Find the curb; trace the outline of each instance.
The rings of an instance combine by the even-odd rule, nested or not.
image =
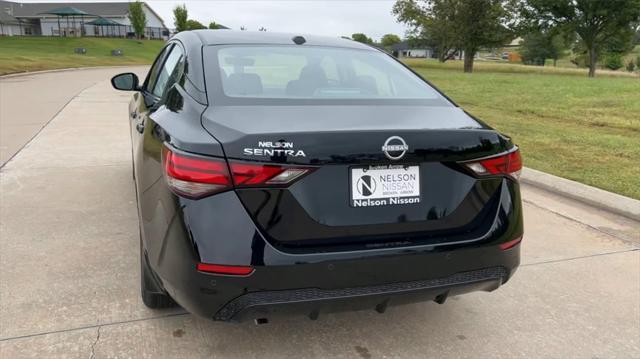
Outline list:
[[[30,71],[17,72],[0,75],[0,79],[17,77],[24,76],[41,74],[62,72],[71,71],[83,70],[104,69],[110,69],[123,68],[135,66],[151,66],[151,64],[132,64],[130,65],[124,65],[102,66],[94,66],[78,67],[64,68],[44,70]]]
[[[529,168],[524,168],[520,180],[523,183],[587,204],[628,218],[636,221],[640,221],[640,201],[570,180],[559,177]]]

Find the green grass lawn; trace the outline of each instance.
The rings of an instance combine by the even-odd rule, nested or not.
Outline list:
[[[603,76],[592,79],[572,73],[555,72],[543,74],[527,73],[528,69],[517,74],[513,68],[507,72],[496,72],[489,68],[480,66],[479,71],[472,74],[463,74],[456,65],[431,63],[424,67],[412,60],[412,66],[422,75],[431,81],[465,109],[497,129],[511,136],[521,148],[526,166],[634,198],[640,199],[640,78]]]
[[[137,64],[150,64],[158,53],[164,42],[159,40],[139,40],[127,39],[93,38],[23,37],[15,36],[13,37],[0,37],[0,75],[9,73],[73,67],[126,65]],[[117,57],[110,54],[113,49],[122,49],[125,56]],[[87,49],[86,55],[74,54],[74,48],[83,47]]]
[[[563,64],[556,67],[550,66],[530,66],[502,61],[488,61],[476,60],[474,64],[474,72],[479,73],[502,73],[560,75],[586,77],[588,72],[587,68],[576,68],[572,63],[570,67]],[[404,61],[415,69],[430,69],[463,71],[463,61],[457,60],[450,60],[443,64],[433,59],[408,59]],[[617,77],[640,78],[640,73],[632,73],[622,70],[614,71],[602,69],[598,69],[595,76],[604,77]],[[563,59],[558,62],[565,62],[569,63],[569,59]]]

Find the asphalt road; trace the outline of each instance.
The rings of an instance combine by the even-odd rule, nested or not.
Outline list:
[[[48,125],[0,170],[0,358],[78,357],[185,358],[225,357],[248,358],[316,357],[363,358],[402,357],[509,358],[640,358],[640,224],[524,185],[526,235],[522,247],[522,265],[512,280],[496,292],[454,297],[442,306],[431,302],[391,308],[383,315],[370,311],[323,315],[315,322],[302,317],[276,321],[264,326],[219,323],[197,318],[179,309],[156,311],[145,308],[139,296],[137,219],[132,181],[126,104],[130,94],[111,90],[106,80],[85,88],[51,120],[38,116],[38,123]],[[13,96],[38,108],[39,100],[29,82],[41,93],[60,91],[56,82],[42,88],[42,82],[30,75]],[[2,103],[11,103],[3,86]],[[67,78],[74,78],[79,72],[69,72]]]

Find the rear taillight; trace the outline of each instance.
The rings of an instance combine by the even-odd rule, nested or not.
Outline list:
[[[174,151],[166,147],[164,147],[162,160],[166,179],[168,186],[177,194],[190,198],[200,198],[212,194],[230,189],[232,186],[232,182],[226,162],[222,159],[186,154]]]
[[[516,149],[506,154],[494,157],[487,158],[475,161],[470,161],[462,163],[465,166],[479,176],[488,176],[505,175],[515,179],[519,179],[522,168],[522,161],[519,149]]]
[[[311,168],[232,161],[228,163],[224,159],[190,154],[164,147],[162,160],[167,184],[175,193],[188,198],[197,199],[234,188],[255,187],[288,186],[312,170]]]
[[[248,163],[230,161],[229,163],[233,177],[234,183],[236,187],[264,186],[265,185],[285,185],[289,184],[311,170],[308,168],[292,167],[276,165],[271,165]]]

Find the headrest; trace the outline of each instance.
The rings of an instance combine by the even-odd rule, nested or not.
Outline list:
[[[322,68],[318,65],[306,65],[301,71],[299,76],[299,80],[303,82],[310,83],[317,87],[321,87],[325,86],[328,82],[326,74]]]
[[[225,82],[225,94],[233,96],[242,96],[259,95],[263,93],[263,88],[261,78],[257,74],[247,73],[233,73],[228,76]]]

